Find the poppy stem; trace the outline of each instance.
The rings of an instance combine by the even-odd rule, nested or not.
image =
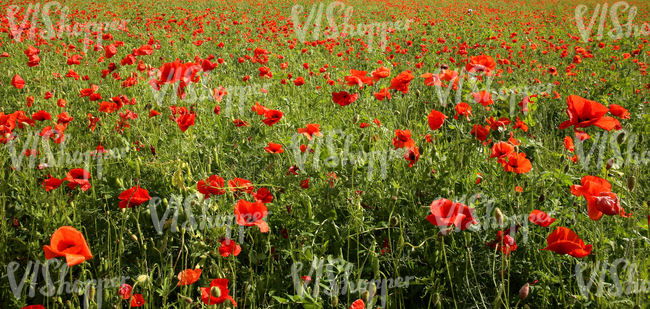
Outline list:
[[[446,270],[450,283],[450,287],[454,301],[454,305],[456,309],[457,309],[457,304],[454,291],[453,284],[453,283],[449,269],[449,265],[448,262],[447,257],[444,240],[444,236],[442,239],[442,243],[441,243],[443,251],[443,255],[445,260],[445,264]]]

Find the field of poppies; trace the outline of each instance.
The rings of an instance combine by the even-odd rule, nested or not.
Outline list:
[[[650,304],[650,104],[650,78],[646,70],[650,54],[650,3],[643,1],[606,3],[591,0],[513,1],[398,0],[338,1],[271,0],[267,1],[86,1],[36,2],[10,0],[0,7],[0,234],[0,308],[403,308],[648,308]]]

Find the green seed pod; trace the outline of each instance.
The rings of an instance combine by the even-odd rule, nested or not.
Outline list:
[[[140,159],[138,156],[138,158],[135,162],[135,175],[137,179],[138,177],[138,180],[141,176],[140,171]]]
[[[374,275],[374,279],[380,279],[379,259],[378,258],[377,254],[373,252],[372,254],[371,252],[372,263],[372,267]]]
[[[635,189],[636,183],[636,177],[634,176],[630,176],[627,181],[627,186],[630,191],[633,191]]]
[[[118,178],[117,177],[116,182],[120,188],[124,188],[124,186],[122,178]]]
[[[389,224],[392,226],[397,226],[399,223],[399,218],[395,217],[391,217],[389,221]]]
[[[368,302],[369,294],[368,290],[364,291],[361,295],[361,298],[365,304],[366,303]]]

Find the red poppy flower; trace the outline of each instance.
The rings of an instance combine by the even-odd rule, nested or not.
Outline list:
[[[12,79],[11,83],[15,88],[20,89],[24,88],[25,84],[25,82],[17,73]]]
[[[303,180],[300,185],[303,189],[309,189],[309,178],[308,178],[304,180]]]
[[[244,192],[250,194],[251,194],[254,189],[251,182],[248,180],[240,178],[235,178],[233,179],[228,182],[231,192],[235,192],[237,193]]]
[[[359,95],[358,94],[351,95],[347,92],[346,91],[342,91],[338,93],[332,92],[332,99],[335,103],[340,105],[341,106],[346,106],[356,101]]]
[[[20,308],[22,309],[47,309],[42,305],[29,305],[27,306]]]
[[[614,104],[610,104],[609,109],[611,114],[622,119],[630,119],[630,114],[627,109],[626,109],[619,105]]]
[[[295,81],[294,79],[294,85],[299,86],[304,85],[305,83],[305,81],[303,77],[298,77],[298,79],[297,77]]]
[[[506,142],[500,142],[495,144],[494,144],[491,149],[491,153],[489,157],[490,158],[498,158],[497,162],[501,163],[504,162],[504,158],[515,151],[515,150],[514,146]]]
[[[354,302],[353,303],[349,309],[365,309],[365,304],[363,300],[359,299]]]
[[[195,125],[195,119],[196,115],[194,114],[185,114],[178,118],[176,118],[176,121],[181,131],[184,132],[191,126]]]
[[[529,129],[527,125],[517,117],[517,119],[515,125],[513,126],[513,130],[516,129],[520,129],[524,131],[524,132],[528,132],[528,128]]]
[[[61,180],[71,182],[67,185],[70,189],[74,189],[79,185],[82,191],[86,191],[92,187],[88,180],[90,177],[90,173],[85,170],[81,168],[73,169],[68,172],[65,178]]]
[[[402,148],[411,148],[415,146],[414,140],[411,137],[411,132],[408,130],[403,130],[397,129],[395,132],[396,138],[395,136],[392,140],[393,146],[394,144],[395,149]]]
[[[36,121],[40,121],[51,120],[51,115],[47,112],[44,110],[40,110],[32,115],[32,119]]]
[[[427,121],[429,126],[431,130],[437,130],[441,128],[445,121],[448,117],[442,113],[438,111],[432,109],[430,113],[427,118]]]
[[[472,115],[472,110],[470,105],[466,103],[460,102],[455,106],[456,114],[454,117],[457,121],[459,116],[465,116],[468,121],[470,121],[470,120],[469,116]]]
[[[375,97],[377,100],[382,101],[385,99],[391,99],[391,95],[388,88],[383,88],[377,93],[373,93]]]
[[[466,65],[466,69],[469,73],[484,72],[488,73],[494,70],[496,66],[496,64],[492,57],[485,55],[481,55],[479,56],[471,57],[470,62]]]
[[[374,85],[373,78],[371,77],[366,77],[367,71],[359,71],[352,69],[351,70],[350,76],[348,76],[344,77],[345,81],[347,81],[349,86],[354,86],[358,85],[361,89],[362,88],[364,84],[370,85]]]
[[[492,94],[489,92],[484,90],[476,93],[472,93],[472,95],[476,103],[483,105],[485,107],[494,103],[492,99]],[[489,111],[489,106],[488,109]]]
[[[267,207],[262,203],[258,202],[252,203],[245,200],[239,200],[235,206],[234,214],[237,218],[237,222],[239,225],[250,226],[258,226],[263,234],[264,233],[269,232],[269,228],[266,222],[262,220],[267,214]]]
[[[484,127],[476,123],[473,127],[472,131],[470,133],[479,140],[481,141],[485,141],[486,140],[490,130],[490,126],[488,124]]]
[[[130,302],[130,307],[139,307],[144,305],[145,303],[145,301],[142,295],[143,294],[134,294]]]
[[[228,279],[215,279],[211,282],[209,287],[201,287],[201,298],[204,303],[208,305],[220,304],[226,301],[226,300],[230,300],[232,304],[236,307],[237,305],[234,299],[229,295],[229,291],[227,287]]]
[[[284,151],[281,144],[276,144],[272,142],[269,142],[269,146],[263,148],[269,153],[283,153]]]
[[[530,222],[543,227],[547,227],[557,220],[555,218],[551,218],[548,214],[542,211],[538,210],[534,210],[530,213],[529,218]]]
[[[237,256],[241,253],[241,246],[240,246],[234,242],[236,241],[229,239],[222,239],[224,240],[220,240],[221,244],[219,248],[219,254],[223,257],[227,257],[232,254],[232,255]]]
[[[374,123],[379,127],[381,127],[381,123],[376,117],[373,121],[373,123]]]
[[[313,140],[313,136],[322,136],[322,132],[321,134],[319,129],[321,125],[317,124],[308,124],[307,123],[306,128],[299,128],[297,132],[306,136],[309,140]]]
[[[197,184],[197,188],[200,193],[204,194],[205,199],[209,199],[211,195],[221,195],[225,194],[225,190],[223,190],[224,184],[224,179],[216,175],[212,175],[207,180],[200,180]]]
[[[585,128],[593,125],[601,128],[607,131],[621,127],[619,121],[612,117],[603,117],[610,110],[601,104],[575,95],[572,95],[567,98],[567,108],[566,112],[570,119],[561,123],[559,129],[561,130],[571,126],[576,126],[573,128]]]
[[[273,200],[273,196],[267,188],[259,188],[256,193],[252,193],[253,197],[254,198],[256,202],[260,202],[266,204],[271,203]]]
[[[44,250],[45,258],[49,260],[56,257],[65,257],[67,263],[70,267],[81,263],[92,258],[93,257],[91,253],[88,245],[82,233],[70,226],[62,226],[53,233],[50,241],[50,245],[44,245]]]
[[[45,188],[46,192],[56,189],[61,186],[61,185],[63,182],[63,180],[52,177],[49,178],[44,180],[43,183],[43,187]]]
[[[58,115],[57,116],[57,124],[62,124],[66,125],[75,119],[68,114],[69,113],[64,112]]]
[[[121,200],[119,204],[119,208],[132,208],[133,206],[137,206],[143,204],[151,199],[147,190],[136,185],[136,186],[124,191],[117,197]]]
[[[474,214],[474,209],[460,203],[455,203],[448,199],[442,198],[432,202],[430,209],[432,214],[427,216],[426,219],[433,224],[440,227],[447,227],[453,224],[457,228],[463,230],[467,229],[470,225],[478,223],[473,216]]]
[[[394,89],[408,95],[410,82],[414,79],[414,76],[412,75],[410,69],[409,71],[405,71],[401,73],[391,80],[391,85],[388,89]]]
[[[568,136],[566,136],[564,142],[565,147],[568,151],[573,152],[574,152],[575,148],[574,147],[574,143],[572,138]]]
[[[380,79],[387,78],[390,74],[390,70],[387,68],[383,66],[382,66],[375,71],[371,72],[371,76],[372,76],[374,82],[378,82]]]
[[[122,297],[123,300],[127,300],[131,298],[132,292],[132,286],[128,284],[125,283],[120,286],[119,293]]]
[[[496,121],[492,115],[489,119],[486,119],[487,122],[490,126],[492,130],[498,130],[499,127],[507,128],[505,127],[511,123],[511,122],[508,118],[504,117],[502,117],[497,120]]]
[[[177,277],[179,281],[177,286],[191,285],[192,284],[199,280],[202,270],[197,268],[198,269],[187,269],[180,272],[177,276]]]
[[[548,250],[553,251],[559,254],[565,255],[567,254],[577,258],[581,258],[590,254],[592,250],[592,245],[585,245],[584,241],[578,237],[575,232],[565,227],[559,227],[548,236],[547,241],[548,246],[542,250]]]
[[[261,116],[262,115],[264,115],[268,110],[269,112],[269,108],[263,106],[258,103],[260,102],[255,102],[255,106],[253,106],[251,110]]]
[[[412,148],[407,149],[406,154],[405,152],[404,157],[408,162],[409,160],[409,168],[410,168],[418,161],[420,156],[419,149],[417,146]]]
[[[265,112],[264,116],[266,117],[262,122],[267,125],[271,126],[275,124],[281,120],[283,116],[282,112],[278,110],[269,110]]]
[[[620,205],[620,202],[615,193],[611,192],[611,184],[606,180],[600,177],[587,175],[581,179],[581,185],[573,185],[571,188],[571,193],[576,196],[584,196],[588,203],[588,214],[590,218],[595,221],[600,220],[603,214],[611,215],[620,215],[623,217],[628,217],[623,209]]]
[[[502,231],[497,231],[497,237],[494,241],[486,243],[486,245],[493,249],[495,248],[510,257],[510,252],[517,250],[517,245],[513,237],[508,234],[504,236]]]
[[[505,159],[501,163],[504,168],[506,172],[513,172],[518,174],[527,173],[532,169],[531,162],[526,158],[526,154],[522,152],[523,153],[517,153],[513,152],[505,156]]]
[[[149,118],[152,118],[156,116],[161,115],[161,113],[153,109],[151,109],[149,114]]]

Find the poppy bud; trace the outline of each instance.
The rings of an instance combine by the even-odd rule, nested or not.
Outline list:
[[[361,142],[365,136],[365,133],[362,133],[360,136],[359,140],[357,141],[360,142]]]
[[[93,299],[95,295],[96,291],[95,287],[91,287],[89,293],[88,297],[89,299]]]
[[[138,241],[137,236],[133,234],[131,234],[131,238],[136,242]]]
[[[560,158],[561,163],[562,162],[565,161],[565,157],[566,158],[564,154],[562,154]]]
[[[529,283],[527,283],[520,289],[519,294],[519,296],[521,300],[525,299],[528,296],[529,292]]]
[[[364,291],[361,295],[361,298],[365,304],[366,303],[368,302],[369,294],[368,290]]]
[[[606,170],[607,170],[611,169],[614,164],[614,158],[611,158],[607,161],[606,166]]]
[[[624,132],[621,132],[621,133],[617,135],[617,142],[619,145],[623,143],[625,139],[626,135]]]
[[[523,307],[523,309],[530,309],[530,308],[526,303]]]
[[[633,191],[636,185],[636,177],[634,176],[630,176],[627,181],[627,186],[630,191]]]
[[[421,93],[420,93],[419,89],[416,89],[416,97],[419,98]]]
[[[332,307],[337,307],[338,305],[338,296],[334,296],[332,299]]]
[[[122,178],[118,178],[117,177],[116,182],[120,188],[124,188],[124,186]]]
[[[495,218],[497,221],[499,225],[499,226],[503,225],[504,219],[503,214],[500,209],[500,208],[497,207],[495,210]]]
[[[389,221],[390,225],[393,226],[397,226],[399,223],[399,219],[396,217],[391,217]]]
[[[564,173],[567,173],[569,170],[570,166],[571,165],[567,164],[564,169]]]
[[[210,290],[210,294],[216,298],[219,298],[221,295],[221,291],[219,287],[213,286]]]
[[[542,194],[539,196],[539,202],[544,202],[546,197],[544,196],[546,195]]]
[[[186,303],[191,304],[193,303],[193,300],[191,298],[187,297],[181,295],[181,297]]]
[[[139,275],[136,279],[137,283],[143,284],[146,283],[149,278],[147,275]]]
[[[355,114],[355,115],[352,120],[354,125],[355,124],[359,121],[360,116],[359,115],[359,114]]]

